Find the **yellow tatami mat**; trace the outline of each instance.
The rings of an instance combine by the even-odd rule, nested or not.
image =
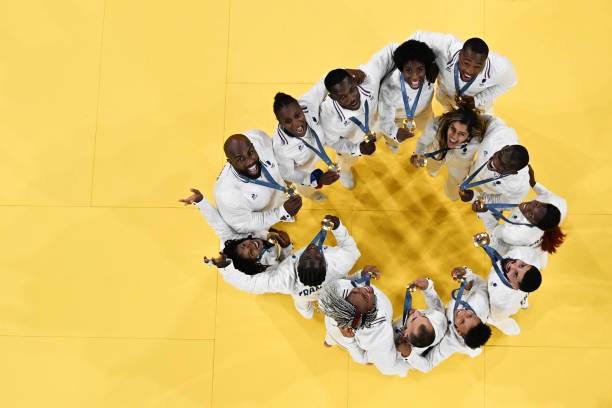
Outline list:
[[[498,0],[432,1],[418,5],[399,1],[288,2],[239,0],[162,2],[102,0],[47,2],[41,0],[7,3],[0,15],[3,62],[0,66],[0,132],[3,142],[0,226],[2,232],[0,348],[0,407],[217,407],[332,407],[445,406],[479,408],[516,407],[612,407],[612,325],[612,273],[607,263],[612,240],[611,184],[612,80],[609,73],[612,6],[606,1]],[[405,379],[383,376],[374,367],[355,364],[340,347],[324,348],[323,315],[305,321],[295,310],[289,295],[252,295],[237,291],[201,259],[218,252],[218,239],[196,209],[176,202],[196,186],[212,201],[213,186],[225,160],[221,145],[229,135],[258,127],[271,136],[277,124],[271,107],[276,91],[299,96],[334,67],[356,67],[389,42],[401,42],[417,29],[452,33],[462,39],[481,36],[493,51],[508,57],[517,69],[518,85],[496,100],[494,112],[516,131],[529,152],[537,181],[568,200],[569,213],[562,226],[568,238],[543,272],[543,286],[529,297],[530,307],[516,315],[522,334],[509,337],[495,329],[481,356],[454,355],[427,374],[411,371]],[[432,278],[445,303],[456,284],[448,275],[452,267],[466,265],[486,277],[490,265],[483,251],[471,245],[471,236],[485,229],[467,205],[447,200],[442,187],[446,169],[434,178],[408,164],[416,140],[408,140],[394,156],[381,141],[374,157],[362,157],[354,168],[356,187],[350,192],[337,183],[324,190],[329,199],[317,204],[306,200],[295,224],[283,224],[299,249],[311,241],[324,214],[338,215],[354,237],[362,254],[354,269],[375,263],[383,274],[375,284],[388,295],[399,317],[406,283],[422,275]],[[415,306],[424,307],[423,296],[415,295]]]

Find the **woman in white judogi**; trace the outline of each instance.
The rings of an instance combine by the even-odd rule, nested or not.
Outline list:
[[[400,45],[393,53],[393,58],[396,69],[386,76],[380,88],[379,119],[379,126],[383,133],[388,147],[394,153],[398,153],[400,143],[411,137],[415,136],[418,131],[422,132],[426,125],[433,117],[433,112],[431,104],[434,91],[434,84],[438,74],[438,68],[435,63],[435,53],[424,43],[413,40],[409,40]]]
[[[422,134],[418,139],[415,151],[411,158],[411,163],[418,168],[426,164],[427,170],[431,176],[436,176],[443,164],[448,167],[448,175],[445,182],[445,193],[452,200],[459,199],[458,187],[468,174],[478,148],[483,138],[485,123],[474,110],[461,107],[446,113],[430,121]]]

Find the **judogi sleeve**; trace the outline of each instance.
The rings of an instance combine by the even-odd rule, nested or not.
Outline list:
[[[293,264],[290,261],[291,258],[277,266],[268,268],[266,271],[253,275],[248,275],[239,271],[231,264],[224,268],[218,268],[226,281],[236,288],[243,291],[256,294],[271,293],[275,293],[292,294],[295,282],[294,276],[292,268]]]
[[[435,118],[428,123],[425,128],[422,134],[418,138],[415,150],[415,154],[420,155],[424,155],[427,151],[427,147],[434,143],[439,124],[439,118]]]
[[[426,43],[434,52],[437,57],[442,56],[446,59],[450,58],[449,51],[452,45],[456,43],[462,43],[460,39],[451,34],[438,33],[419,30],[414,33],[408,38]]]
[[[497,84],[485,89],[474,96],[475,106],[484,106],[491,103],[499,96],[506,92],[517,84],[517,79],[515,70],[512,64],[508,58],[494,54],[495,55],[490,55],[490,60],[493,67],[493,71]]]
[[[353,237],[349,235],[347,228],[341,223],[336,230],[331,230],[337,242],[337,246],[328,248],[326,255],[326,258],[328,265],[326,280],[337,279],[346,277],[349,271],[350,271],[361,254]]]
[[[237,238],[237,234],[224,220],[220,215],[217,209],[204,196],[203,199],[195,205],[208,223],[215,232],[221,242],[231,239]]]

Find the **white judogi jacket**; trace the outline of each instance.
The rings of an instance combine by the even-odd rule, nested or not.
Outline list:
[[[374,55],[367,64],[357,67],[366,74],[365,81],[357,87],[360,94],[360,107],[354,111],[342,108],[338,103],[329,97],[324,100],[320,108],[320,116],[328,146],[337,152],[361,156],[359,145],[363,140],[364,132],[348,118],[355,117],[365,126],[365,101],[368,100],[369,110],[369,125],[373,130],[375,115],[377,111],[380,84],[385,75],[394,68],[393,53],[397,47],[397,43],[390,43]]]
[[[531,227],[523,225],[516,225],[509,223],[498,224],[498,221],[488,212],[477,214],[483,221],[491,236],[491,244],[503,255],[514,247],[521,246],[525,246],[537,249],[541,252],[541,257],[540,262],[542,267],[546,266],[547,260],[547,254],[541,250],[540,246],[544,231],[537,227]],[[539,183],[536,183],[533,188],[537,195],[534,200],[553,205],[559,209],[561,215],[560,222],[563,221],[567,214],[567,204],[566,200],[550,191]],[[518,207],[507,217],[511,221],[523,224],[529,223]]]
[[[463,94],[474,97],[476,107],[483,107],[492,105],[494,99],[501,95],[517,84],[515,69],[509,59],[490,51],[489,52],[485,65],[472,84]],[[436,56],[436,63],[439,69],[437,96],[440,101],[449,101],[454,106],[455,91],[454,74],[454,67],[459,61],[459,52],[463,46],[463,42],[453,35],[423,31],[417,31],[408,38],[426,43],[434,52]],[[462,81],[459,74],[459,87],[460,89],[467,83]]]
[[[462,337],[458,334],[454,325],[454,314],[453,310],[455,301],[452,297],[446,307],[446,316],[448,320],[448,328],[446,334],[440,343],[430,350],[426,357],[429,370],[436,366],[455,352],[466,354],[474,358],[482,352],[482,348],[474,349],[469,348],[465,343]],[[468,282],[474,280],[473,288],[468,292],[464,291],[462,300],[466,301],[474,310],[479,319],[484,323],[487,323],[489,312],[489,298],[487,290],[487,284],[483,279],[476,275],[467,267],[466,277]]]
[[[447,165],[450,168],[458,168],[462,169],[469,168],[472,162],[480,144],[477,138],[472,137],[472,138],[464,149],[457,149],[448,151],[442,163]],[[428,123],[424,131],[418,139],[415,151],[415,154],[420,155],[430,152],[436,151],[440,149],[440,145],[436,136],[440,125],[441,117],[437,117]],[[431,157],[427,160],[433,160]]]
[[[224,279],[240,290],[255,294],[272,293],[280,293],[289,294],[299,299],[312,302],[318,299],[319,293],[322,285],[314,286],[306,286],[301,283],[298,276],[297,267],[299,259],[305,249],[303,247],[275,267],[255,275],[246,275],[232,268],[224,273]],[[326,275],[323,284],[330,281],[346,277],[360,255],[355,241],[349,234],[342,222],[338,228],[332,231],[339,245],[332,247],[324,245],[323,252],[327,265]],[[356,278],[361,276],[357,273]]]
[[[482,190],[482,194],[475,194],[474,197],[480,196],[484,199],[485,203],[521,203],[527,195],[530,189],[528,167],[527,165],[516,174],[501,178],[478,186]],[[483,118],[486,123],[486,130],[483,140],[478,148],[476,160],[471,167],[470,175],[486,162],[488,162],[495,153],[507,145],[514,145],[519,144],[517,135],[514,129],[510,128],[499,118],[484,115]],[[492,177],[498,174],[490,170],[486,166],[470,182],[475,182]]]
[[[224,241],[232,239],[241,239],[246,238],[251,235],[255,238],[260,238],[266,241],[267,233],[262,233],[242,234],[235,231],[225,222],[216,209],[204,196],[203,199],[195,205],[219,238],[220,240],[220,249],[224,249]],[[274,266],[291,254],[293,247],[293,242],[289,246],[280,249],[275,245],[265,250],[263,255],[258,262],[263,265],[270,266]],[[224,271],[230,267],[220,268],[220,271]]]
[[[412,367],[423,372],[428,372],[431,368],[422,353],[430,347],[437,345],[443,338],[447,330],[448,324],[445,314],[444,306],[440,298],[434,288],[434,284],[432,280],[428,279],[428,288],[422,291],[425,298],[427,309],[421,311],[429,320],[434,330],[435,336],[433,343],[429,346],[425,348],[419,348],[415,346],[411,346],[411,354],[407,357],[401,357]],[[403,325],[402,318],[398,318],[393,322],[394,336],[394,341],[397,347],[403,330]]]
[[[316,180],[311,181],[311,174],[315,169],[315,165],[320,159],[316,153],[315,153],[303,143],[303,139],[318,150],[318,146],[313,134],[313,129],[317,135],[322,144],[326,144],[325,135],[320,123],[319,114],[319,110],[321,103],[327,94],[323,79],[316,84],[306,93],[297,99],[299,104],[303,111],[308,127],[307,133],[301,138],[292,136],[287,133],[279,123],[273,137],[273,143],[274,153],[279,164],[281,176],[286,180],[307,186],[316,187],[317,183]]]
[[[327,332],[326,341],[331,337],[332,343],[336,343],[347,350],[355,362],[362,364],[373,363],[383,375],[398,375],[404,378],[411,367],[404,359],[395,347],[392,324],[393,320],[393,311],[391,303],[386,295],[373,285],[371,285],[376,297],[377,315],[370,327],[365,327],[354,331],[354,337],[343,337],[334,319],[325,316],[325,324]],[[342,280],[342,297],[346,298],[353,287],[344,283],[349,280]]]
[[[384,79],[380,89],[379,119],[380,125],[380,129],[389,137],[397,141],[397,133],[403,119],[407,117],[401,88],[400,80],[404,80],[401,72],[397,68],[393,72]],[[431,105],[432,99],[434,92],[434,84],[429,82],[425,77],[422,89],[414,115],[414,118]],[[407,84],[405,84],[406,92],[410,107],[412,109],[418,90],[413,89]]]
[[[228,225],[237,232],[242,233],[255,232],[268,229],[272,225],[281,221],[290,222],[294,220],[284,209],[283,204],[286,199],[283,192],[275,189],[243,181],[243,180],[229,163],[226,164],[217,179],[214,189],[214,195],[218,210],[222,217]],[[280,174],[279,167],[274,156],[271,140],[267,134],[260,130],[249,130],[243,133],[252,142],[259,157],[261,164],[266,167],[273,179],[282,186],[286,185]],[[263,170],[259,180],[266,181]]]
[[[529,294],[518,289],[514,289],[506,286],[501,280],[492,266],[487,281],[488,288],[490,307],[488,322],[506,332],[506,328],[519,327],[513,319],[509,317],[517,313]],[[539,254],[536,250],[526,247],[515,247],[505,255],[506,258],[519,259],[540,269],[539,260]]]

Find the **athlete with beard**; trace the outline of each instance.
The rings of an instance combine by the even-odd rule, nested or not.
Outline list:
[[[214,195],[218,210],[224,220],[234,231],[241,233],[260,232],[279,222],[294,222],[293,218],[298,212],[302,204],[302,197],[296,194],[288,198],[282,190],[286,185],[280,174],[278,165],[273,152],[272,141],[267,134],[259,130],[250,130],[242,134],[236,134],[227,139],[224,145],[227,162],[217,179],[214,189]]]

